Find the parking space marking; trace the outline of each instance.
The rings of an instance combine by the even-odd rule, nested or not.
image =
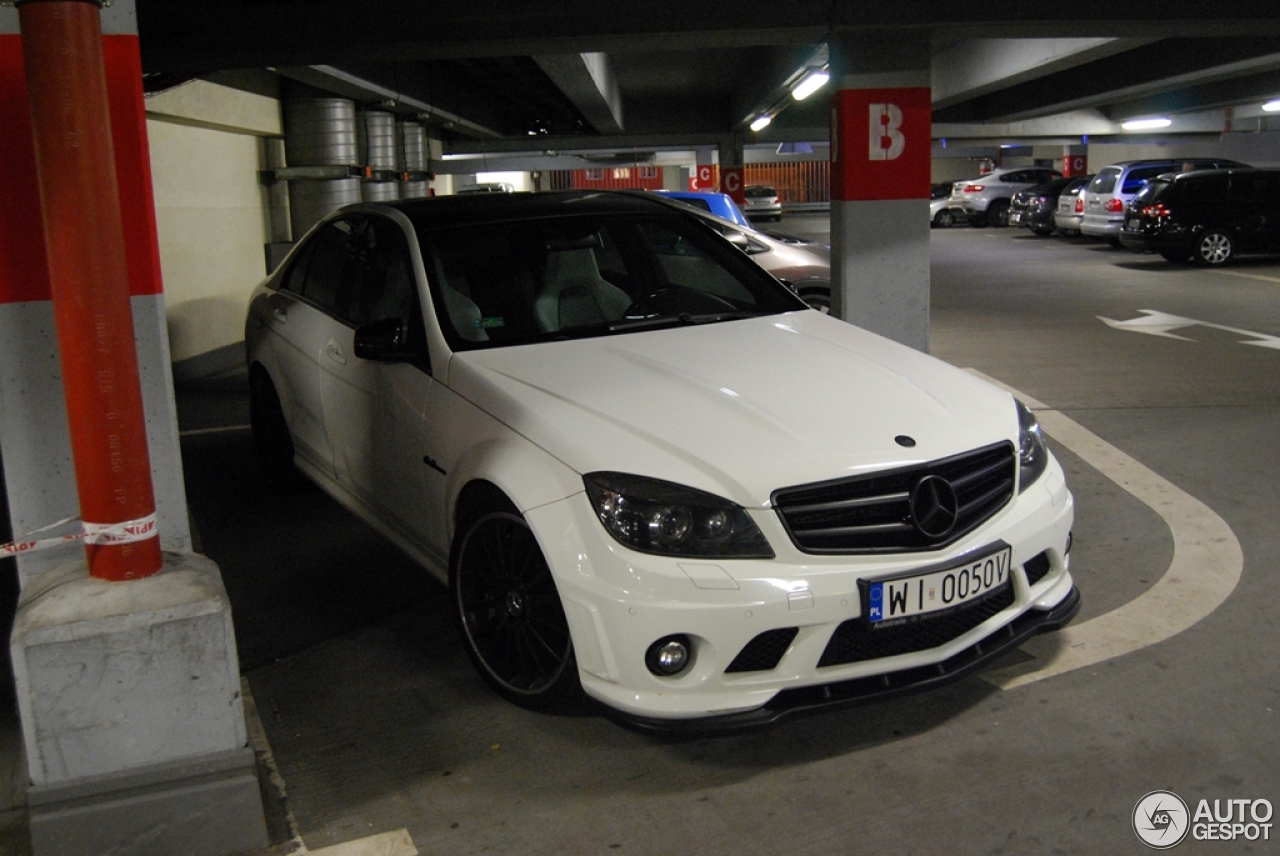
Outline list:
[[[970,368],[972,372],[1013,393],[1034,410],[1044,430],[1067,449],[1155,511],[1167,524],[1175,547],[1172,560],[1160,579],[1139,597],[1107,613],[1049,634],[1033,638],[1020,648],[1035,659],[982,674],[983,679],[1006,690],[1112,659],[1164,641],[1200,622],[1225,601],[1239,582],[1243,564],[1242,548],[1232,530],[1211,508],[1061,413]]]
[[[397,830],[314,850],[305,851],[311,856],[418,856],[419,852],[413,843],[407,828]]]
[[[1223,275],[1232,276],[1243,278],[1259,280],[1276,283],[1280,283],[1280,277],[1257,274],[1251,274],[1227,270],[1212,270],[1211,272]]]

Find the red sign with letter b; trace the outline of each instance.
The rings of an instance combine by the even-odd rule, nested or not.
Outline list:
[[[931,106],[930,89],[926,87],[885,89],[841,90],[833,99],[832,150],[832,201],[928,199],[931,167]]]

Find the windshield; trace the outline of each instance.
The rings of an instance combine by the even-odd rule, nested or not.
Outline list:
[[[439,229],[419,233],[433,298],[446,338],[455,350],[494,347],[539,341],[607,335],[659,327],[718,322],[807,308],[802,302],[709,227],[689,217],[660,214],[650,216],[620,215],[570,216]]]

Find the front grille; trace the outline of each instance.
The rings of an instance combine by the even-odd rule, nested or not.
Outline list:
[[[940,646],[968,632],[1015,602],[1013,588],[1010,584],[1003,591],[959,611],[938,617],[920,619],[911,623],[878,628],[861,618],[848,620],[838,625],[818,663],[819,667],[842,665],[920,651]]]
[[[725,670],[726,673],[762,671],[772,670],[776,667],[798,633],[798,628],[790,627],[766,631],[753,638],[739,653]]]
[[[860,554],[913,552],[942,548],[972,531],[1000,510],[1012,498],[1017,462],[1012,444],[1001,443],[950,458],[897,470],[777,490],[771,500],[795,545],[803,552],[818,554]],[[951,485],[960,506],[955,526],[941,538],[925,535],[914,523],[910,508],[911,492],[921,479],[933,475],[942,477]]]

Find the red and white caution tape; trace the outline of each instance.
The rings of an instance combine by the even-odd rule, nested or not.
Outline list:
[[[118,545],[142,541],[157,536],[155,512],[142,518],[110,524],[101,524],[82,522],[82,531],[48,538],[37,538],[41,534],[69,523],[79,521],[79,517],[69,517],[34,531],[22,538],[0,546],[0,557],[14,556],[35,552],[71,542],[79,541],[96,545]]]

